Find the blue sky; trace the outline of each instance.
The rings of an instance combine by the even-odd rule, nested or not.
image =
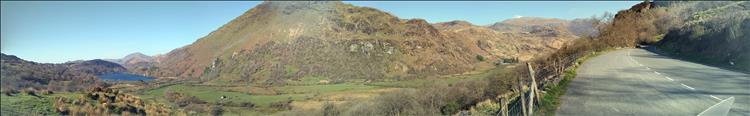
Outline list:
[[[162,54],[191,43],[245,12],[261,2],[255,1],[229,1],[217,2],[195,1],[130,2],[97,1],[77,2],[14,2],[2,1],[0,5],[1,18],[0,51],[5,54],[16,55],[23,59],[46,63],[59,63],[75,60],[85,60],[105,58],[120,58],[130,53],[139,52],[149,55]],[[569,19],[589,17],[628,8],[640,1],[618,1],[598,2],[590,1],[568,2],[413,2],[356,1],[358,2],[347,2],[359,6],[366,6],[380,9],[402,18],[423,18],[431,23],[455,20],[464,20],[479,25],[485,25],[519,16],[527,16]]]

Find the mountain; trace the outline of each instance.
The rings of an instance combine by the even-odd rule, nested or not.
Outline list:
[[[523,17],[519,18],[514,18],[495,23],[488,28],[494,29],[498,31],[505,32],[527,32],[532,34],[545,35],[554,36],[560,34],[567,34],[568,32],[567,28],[569,24],[569,22],[565,20],[552,18],[527,17]]]
[[[97,75],[119,72],[126,72],[128,70],[118,64],[107,61],[96,59],[98,60],[78,61],[59,64],[39,63],[24,60],[12,55],[0,54],[2,66],[0,73],[2,86],[5,89],[12,89],[33,87],[34,88],[48,88],[49,90],[62,91],[69,91],[82,90],[90,86],[98,83]]]
[[[137,52],[128,55],[120,59],[104,59],[104,60],[116,63],[121,65],[128,69],[131,73],[142,74],[146,74],[154,64],[158,63],[162,55],[157,55],[153,57]]]
[[[472,63],[476,62],[473,53],[466,51],[469,46],[457,44],[458,38],[452,38],[441,33],[423,19],[400,19],[388,13],[371,8],[354,6],[340,2],[327,1],[315,2],[299,2],[267,1],[250,10],[190,45],[170,51],[152,73],[161,77],[172,76],[186,78],[201,77],[219,82],[242,82],[280,84],[285,81],[309,77],[321,77],[333,80],[364,79],[398,79],[441,74],[451,74],[464,72],[472,68]]]
[[[507,59],[516,59],[523,61],[527,61],[533,58],[553,51],[562,47],[565,43],[578,37],[570,33],[564,28],[546,28],[545,25],[550,22],[566,26],[567,21],[554,19],[530,18],[517,18],[499,22],[488,27],[474,25],[465,21],[453,21],[433,24],[440,32],[453,38],[461,38],[461,42],[467,46],[477,46],[475,47],[468,47],[470,51],[492,58]]]
[[[580,18],[578,19],[574,19],[569,22],[567,29],[569,32],[577,36],[582,37],[590,37],[597,36],[599,32],[595,25],[598,25],[596,20],[589,18]]]
[[[156,62],[156,59],[150,56],[137,52],[135,53],[134,53],[127,55],[124,57],[120,59],[102,59],[104,60],[120,64],[125,66],[126,65],[132,65],[142,63],[149,63]]]
[[[335,1],[309,2],[268,1],[260,4],[202,38],[191,44],[174,50],[166,54],[163,60],[150,69],[149,74],[159,77],[175,77],[220,82],[279,84],[305,78],[323,78],[335,81],[370,80],[396,80],[448,74],[462,73],[474,69],[475,63],[480,63],[486,56],[491,59],[504,58],[519,58],[527,60],[535,55],[558,48],[570,38],[577,38],[562,28],[533,27],[525,32],[510,32],[506,33],[485,27],[475,26],[467,22],[453,22],[432,25],[421,19],[400,19],[386,12],[366,7],[359,7]],[[458,31],[464,28],[472,31]]]

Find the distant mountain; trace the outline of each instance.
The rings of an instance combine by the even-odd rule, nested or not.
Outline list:
[[[62,91],[72,91],[84,89],[91,85],[98,84],[97,75],[120,72],[126,72],[128,70],[118,64],[98,59],[94,60],[70,62],[60,64],[38,63],[24,60],[12,55],[0,54],[2,66],[0,73],[0,78],[3,89],[12,89],[32,87],[35,88],[47,88],[51,90]]]
[[[128,55],[120,59],[104,59],[107,61],[114,62],[122,65],[133,64],[137,64],[143,62],[156,62],[156,61],[153,57],[137,52]]]
[[[570,32],[567,29],[569,22],[565,20],[552,18],[528,17],[523,17],[517,18],[508,19],[494,24],[488,27],[494,29],[498,31],[505,32],[524,32],[541,35],[545,35],[554,36],[560,34],[566,34]]]
[[[584,18],[580,18],[578,19],[574,19],[569,22],[567,29],[569,32],[577,36],[582,37],[593,37],[598,35],[599,33],[598,29],[595,26],[596,21],[594,19]]]
[[[592,19],[585,19],[583,18],[570,20],[566,20],[553,18],[531,17],[522,17],[518,18],[514,18],[495,23],[487,27],[501,32],[522,32],[540,35],[546,35],[550,36],[559,35],[568,35],[572,34],[580,37],[584,37],[598,34],[597,30],[594,26]]]
[[[123,64],[133,64],[141,62],[155,62],[155,59],[150,56],[145,55],[141,53],[131,53],[133,54],[128,55],[121,59]]]
[[[542,32],[533,28],[536,26],[543,26],[550,22],[565,26],[566,21],[562,20],[550,19],[552,21],[542,20],[539,18],[516,18],[497,23],[487,27],[474,25],[465,21],[453,21],[433,24],[441,33],[454,38],[461,38],[461,42],[467,46],[478,46],[469,48],[470,51],[492,58],[507,59],[513,59],[517,58],[522,61],[527,61],[537,56],[552,52],[561,47],[567,42],[578,37],[570,33],[564,28],[544,28],[547,32]],[[534,22],[532,23],[525,23],[527,22]]]
[[[131,73],[140,74],[147,74],[147,73],[154,65],[155,64],[159,62],[159,57],[160,59],[161,55],[158,55],[154,57],[150,56],[137,52],[128,55],[120,59],[104,59],[107,61],[113,62],[121,65],[128,69]]]

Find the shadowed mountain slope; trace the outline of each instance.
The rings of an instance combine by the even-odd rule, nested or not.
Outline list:
[[[55,91],[72,91],[85,89],[91,85],[97,84],[98,79],[95,77],[98,75],[119,72],[125,72],[128,70],[118,64],[98,59],[94,60],[69,62],[60,64],[38,63],[24,60],[12,55],[0,54],[2,66],[0,73],[0,81],[1,79],[3,89],[11,89],[26,88],[30,87],[39,89],[44,88]]]

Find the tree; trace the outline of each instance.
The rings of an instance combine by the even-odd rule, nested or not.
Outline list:
[[[210,114],[214,116],[219,116],[223,114],[224,112],[223,107],[219,105],[215,105],[211,107],[210,110]]]

